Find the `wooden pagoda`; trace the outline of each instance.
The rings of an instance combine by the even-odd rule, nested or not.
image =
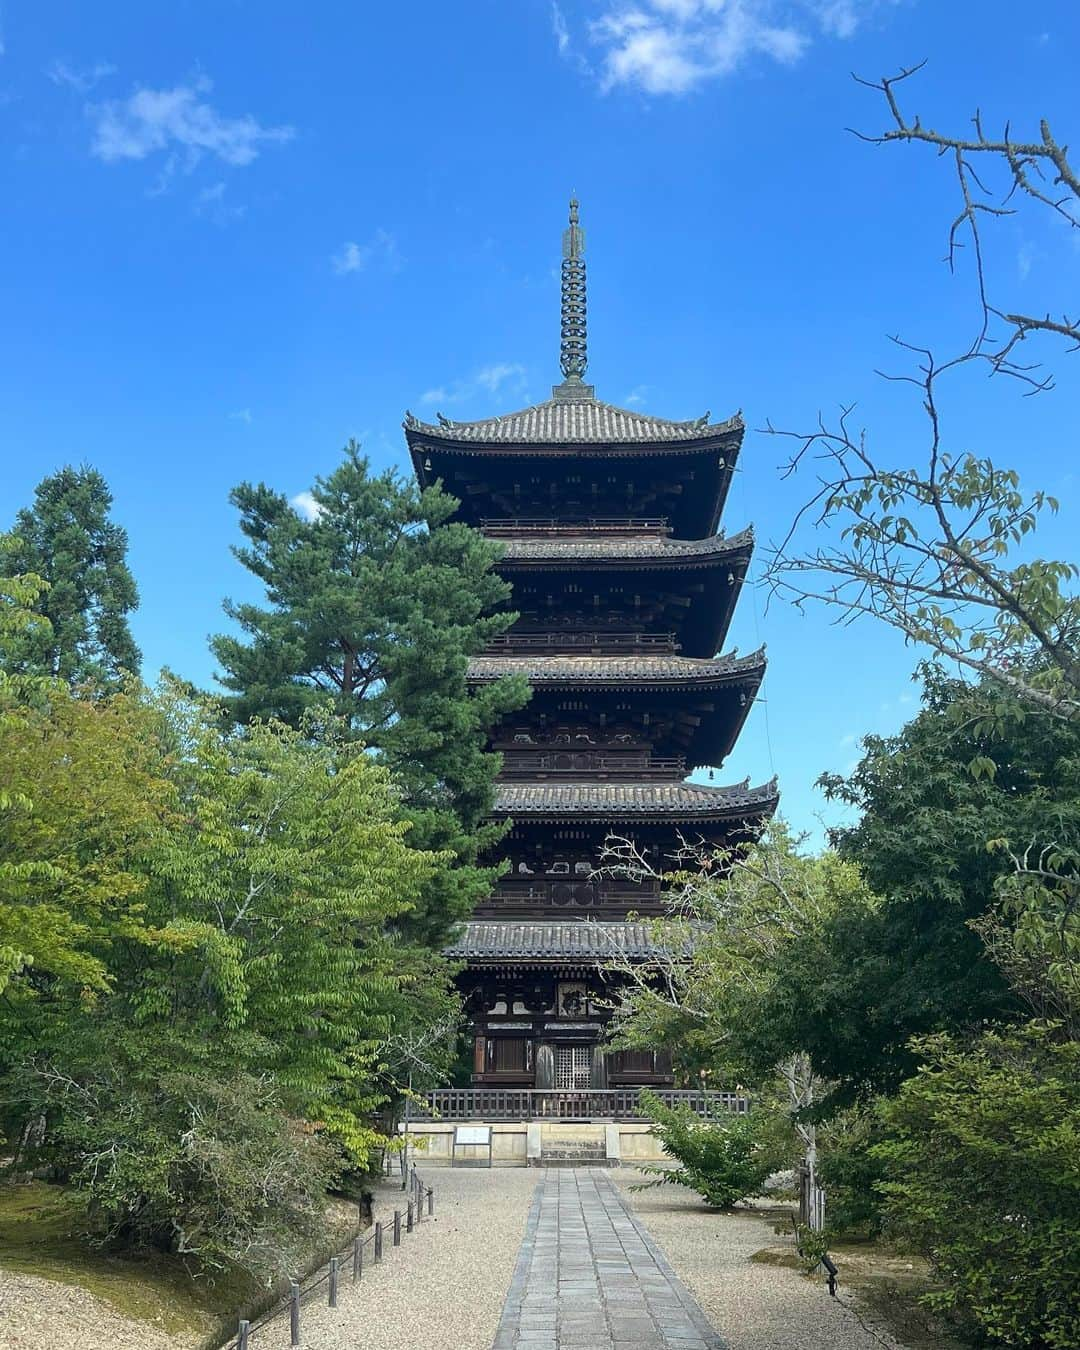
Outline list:
[[[685,780],[692,771],[721,764],[734,745],[765,673],[764,653],[719,655],[749,564],[754,540],[748,528],[726,537],[718,527],[743,437],[743,421],[671,421],[602,403],[582,378],[586,368],[584,240],[573,202],[563,250],[562,381],[542,404],[484,421],[425,423],[407,414],[404,429],[420,484],[439,481],[461,501],[460,517],[506,544],[500,570],[513,583],[513,608],[521,615],[508,633],[470,664],[469,678],[478,684],[513,672],[526,675],[534,692],[528,705],[495,729],[492,745],[504,757],[494,810],[513,824],[500,847],[509,867],[450,952],[467,963],[462,978],[474,1034],[474,1086],[562,1091],[672,1084],[670,1058],[664,1051],[604,1052],[602,1043],[617,965],[649,957],[652,926],[632,918],[664,913],[658,888],[599,872],[605,839],[628,838],[661,871],[685,840],[721,846],[758,831],[777,805],[776,785],[709,786]]]

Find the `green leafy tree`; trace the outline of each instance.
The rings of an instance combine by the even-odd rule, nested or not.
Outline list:
[[[919,1046],[925,1064],[882,1109],[889,1137],[873,1150],[886,1167],[886,1216],[891,1231],[926,1255],[945,1286],[928,1301],[960,1318],[982,1343],[1046,1350],[1072,1350],[1080,1341],[1080,1042],[1060,1039],[1052,1026],[1037,1023],[988,1034],[969,1044],[940,1036]]]
[[[629,985],[615,1020],[615,1035],[626,1045],[677,1045],[685,1069],[700,1068],[723,1083],[746,1082],[769,1095],[779,1088],[811,1169],[816,1165],[816,1114],[826,1085],[814,1054],[809,1052],[804,1028],[833,990],[843,988],[847,973],[829,945],[829,927],[837,914],[872,914],[878,902],[856,866],[831,853],[815,858],[802,853],[781,822],[774,822],[759,842],[718,857],[699,855],[690,870],[665,877],[673,916],[656,923],[656,955],[647,963],[619,963]],[[650,865],[627,846],[611,850],[609,866],[638,876]]]
[[[319,726],[257,723],[240,730],[170,688],[154,701],[136,688],[86,699],[54,680],[45,699],[9,708],[0,719],[0,778],[10,789],[0,819],[0,947],[15,954],[0,1008],[0,1121],[20,1165],[47,1165],[86,1191],[98,1236],[121,1243],[160,1242],[203,1259],[263,1268],[276,1232],[301,1237],[322,1209],[326,1179],[343,1168],[363,1169],[383,1140],[374,1118],[398,1087],[389,1047],[454,1019],[457,1003],[446,961],[403,935],[399,921],[450,856],[414,849],[390,774],[325,718]]]
[[[61,681],[52,681],[44,699],[0,708],[0,946],[20,952],[23,974],[0,1013],[0,1026],[29,1035],[41,1010],[57,1001],[93,999],[110,988],[110,952],[117,941],[154,945],[160,935],[146,915],[150,886],[143,855],[156,846],[177,798],[163,770],[157,720],[135,692],[121,692],[104,699],[81,700]]]
[[[918,1060],[907,1044],[913,1036],[935,1032],[977,1030],[984,1022],[1021,1016],[1021,1002],[975,928],[1000,910],[1005,888],[1016,889],[1016,867],[1010,855],[1053,845],[1061,858],[1075,858],[1080,839],[1080,736],[1071,721],[1027,710],[1024,703],[991,679],[976,690],[929,667],[924,673],[924,708],[896,737],[866,737],[863,758],[850,777],[825,776],[826,791],[860,811],[859,824],[834,833],[840,855],[856,863],[884,903],[871,912],[839,911],[829,925],[828,944],[845,978],[820,991],[804,1024],[807,1045],[824,1073],[856,1092],[894,1090]],[[1016,931],[1013,915],[1002,938]]]
[[[126,561],[127,534],[109,518],[113,498],[102,475],[89,467],[67,467],[44,479],[36,488],[33,506],[20,510],[5,546],[4,570],[17,574],[33,574],[47,583],[34,602],[34,610],[49,621],[25,629],[18,641],[9,642],[6,659],[12,671],[56,677],[72,684],[116,685],[124,673],[137,673],[142,658],[129,630],[128,615],[139,605],[136,585]]]
[[[726,1119],[704,1122],[687,1107],[667,1107],[654,1093],[642,1091],[640,1107],[667,1153],[676,1160],[677,1166],[644,1166],[640,1170],[657,1178],[636,1189],[671,1184],[694,1190],[711,1206],[726,1209],[747,1198],[760,1194],[766,1178],[783,1162],[789,1161],[779,1153],[764,1107],[742,1114],[733,1113]]]
[[[502,610],[511,591],[493,570],[500,547],[452,518],[458,503],[436,486],[422,490],[391,472],[374,475],[356,443],[350,443],[338,470],[312,487],[312,519],[303,519],[284,496],[263,485],[242,484],[232,494],[248,544],[236,550],[239,560],[266,585],[268,606],[226,603],[226,611],[243,633],[212,638],[230,713],[241,723],[253,716],[273,717],[298,727],[305,710],[329,704],[352,736],[394,771],[418,847],[452,851],[462,865],[435,878],[407,920],[410,929],[437,943],[490,887],[492,872],[475,864],[479,855],[498,840],[502,828],[485,822],[499,758],[484,751],[484,736],[501,713],[521,705],[528,691],[516,678],[470,690],[466,682],[467,659],[507,628],[513,616]]]
[[[223,730],[196,705],[173,701],[167,708],[181,752],[175,773],[187,827],[172,834],[153,867],[163,883],[162,903],[170,920],[190,935],[191,945],[174,963],[142,974],[130,993],[135,1016],[143,1020],[181,1011],[217,1036],[257,1034],[263,1044],[250,1066],[272,1075],[297,1113],[328,1128],[359,1165],[379,1141],[370,1119],[388,1093],[382,1070],[386,1038],[416,1022],[442,1019],[457,1004],[449,988],[448,967],[437,954],[400,936],[400,922],[435,874],[454,860],[412,848],[391,775],[338,733],[334,719],[302,718],[300,729],[259,721],[242,730]]]

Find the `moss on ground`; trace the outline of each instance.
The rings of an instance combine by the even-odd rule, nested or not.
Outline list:
[[[924,1261],[917,1257],[892,1251],[872,1242],[847,1242],[830,1247],[829,1254],[838,1268],[840,1297],[853,1298],[857,1311],[869,1321],[889,1331],[899,1342],[913,1350],[964,1350],[963,1343],[955,1339],[944,1324],[919,1302],[921,1296],[937,1288]],[[762,1248],[749,1259],[756,1262],[784,1267],[805,1273],[802,1259],[792,1245]],[[819,1269],[811,1278],[823,1283],[825,1274]]]
[[[83,1288],[132,1320],[147,1323],[196,1346],[232,1319],[236,1309],[251,1298],[254,1290],[247,1279],[196,1280],[179,1258],[160,1253],[114,1255],[88,1242],[83,1235],[86,1225],[85,1209],[79,1196],[61,1187],[40,1182],[0,1185],[0,1268]]]

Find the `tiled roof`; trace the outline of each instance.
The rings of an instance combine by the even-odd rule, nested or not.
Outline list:
[[[438,424],[425,423],[407,412],[403,425],[407,431],[450,442],[469,442],[552,445],[566,443],[650,444],[660,442],[699,442],[742,430],[743,424],[739,414],[719,423],[709,423],[709,413],[695,420],[672,421],[625,409],[592,398],[570,399],[553,399],[519,411],[474,422],[455,422],[441,417]]]
[[[582,961],[596,961],[616,954],[637,959],[668,953],[670,949],[656,942],[651,924],[629,922],[595,922],[580,920],[560,923],[541,923],[526,921],[491,922],[471,921],[465,925],[463,933],[445,952],[449,957],[483,959],[501,958],[568,959]]]
[[[505,544],[504,561],[568,561],[590,559],[603,560],[642,559],[659,561],[727,556],[747,551],[753,545],[753,531],[749,528],[729,537],[718,535],[698,540],[681,540],[658,536],[610,537],[562,539],[553,537],[528,539],[512,538],[501,541]]]
[[[685,782],[549,781],[498,784],[493,807],[496,813],[517,819],[531,815],[597,816],[607,818],[670,816],[681,818],[728,816],[750,811],[771,813],[778,801],[776,779],[751,789],[748,779],[739,784],[717,787]]]
[[[744,657],[731,654],[709,659],[685,657],[670,654],[622,656],[479,656],[469,660],[468,679],[478,682],[496,679],[505,675],[522,674],[533,683],[557,682],[591,684],[629,682],[666,684],[705,680],[743,675],[750,679],[763,673],[765,661],[764,647]]]

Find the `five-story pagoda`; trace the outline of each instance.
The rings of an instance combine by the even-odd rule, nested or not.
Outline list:
[[[509,868],[451,952],[467,963],[462,979],[474,1035],[474,1086],[572,1090],[671,1084],[670,1058],[665,1051],[605,1053],[601,1047],[615,965],[649,958],[651,926],[628,917],[663,914],[663,899],[655,886],[626,881],[600,870],[604,841],[613,835],[630,841],[661,872],[685,841],[722,846],[756,832],[777,806],[776,785],[713,787],[685,781],[692,770],[721,764],[734,745],[764,675],[765,655],[719,655],[750,560],[751,530],[725,537],[718,526],[742,440],[742,420],[669,421],[600,402],[583,378],[587,364],[584,240],[574,201],[563,244],[561,381],[546,403],[484,421],[426,424],[407,414],[404,429],[420,483],[439,481],[461,501],[460,517],[506,544],[500,570],[512,583],[517,622],[489,651],[472,661],[468,677],[478,683],[521,672],[533,687],[531,702],[496,728],[492,744],[504,757],[494,810],[514,823],[500,846]]]

